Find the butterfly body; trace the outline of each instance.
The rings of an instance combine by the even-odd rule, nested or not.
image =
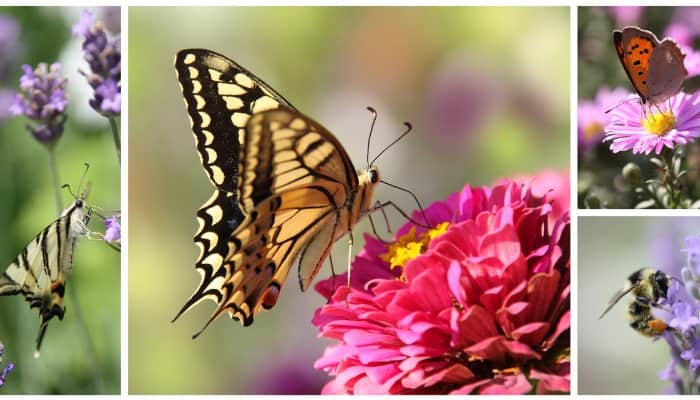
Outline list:
[[[207,297],[219,305],[205,326],[225,312],[249,326],[259,311],[273,307],[295,261],[298,265],[298,280],[302,290],[308,288],[327,257],[334,242],[351,230],[362,216],[370,210],[372,193],[380,178],[374,165],[358,173],[340,142],[326,129],[294,108],[291,104],[260,79],[230,59],[208,50],[190,49],[181,51],[176,55],[175,66],[191,121],[197,149],[203,166],[216,190],[197,213],[200,228],[194,238],[201,251],[196,267],[202,278],[199,286],[174,319]]]
[[[79,239],[89,233],[87,226],[91,216],[91,210],[84,202],[87,192],[86,191],[63,211],[60,217],[45,228],[25,247],[0,277],[0,295],[9,295],[22,294],[32,308],[38,308],[40,319],[40,330],[37,339],[37,355],[40,348],[49,320],[56,316],[62,320],[65,312],[63,300],[66,276],[72,269],[74,249]]]
[[[666,100],[679,92],[688,73],[683,64],[685,55],[681,51],[678,45],[670,38],[659,41],[652,32],[631,26],[613,32],[613,40],[616,51],[628,77],[643,103],[651,102],[657,104]]]

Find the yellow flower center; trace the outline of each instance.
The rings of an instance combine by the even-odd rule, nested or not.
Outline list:
[[[672,111],[668,110],[670,111],[664,112],[650,112],[647,116],[642,122],[643,127],[650,133],[659,136],[663,136],[667,132],[672,129],[676,126],[676,118]]]
[[[390,263],[390,267],[393,269],[398,267],[403,268],[407,262],[415,258],[424,252],[428,247],[430,241],[446,232],[449,226],[449,222],[444,222],[429,230],[416,236],[416,228],[412,227],[407,234],[401,236],[393,243],[388,248],[387,253],[381,255],[380,258],[385,261]]]
[[[584,127],[583,134],[584,137],[589,140],[601,135],[603,132],[603,125],[598,122],[592,122]]]

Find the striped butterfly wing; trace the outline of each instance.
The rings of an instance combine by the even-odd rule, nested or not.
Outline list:
[[[348,203],[351,195],[358,191],[358,177],[347,154],[335,137],[317,123],[295,110],[281,108],[253,115],[242,137],[240,150],[238,194],[241,205],[247,215],[229,238],[218,238],[228,242],[230,249],[225,258],[213,254],[202,262],[211,272],[212,279],[202,281],[194,296],[213,299],[218,305],[205,327],[223,313],[228,312],[232,318],[240,320],[244,325],[250,325],[258,311],[274,306],[293,262],[299,258],[299,282],[302,289],[306,289],[320,268],[335,240],[347,232],[354,223]],[[207,210],[212,215],[223,214],[214,205]]]
[[[0,295],[10,295],[21,294],[29,304],[31,308],[38,308],[40,318],[40,327],[37,341],[36,354],[38,354],[49,320],[55,316],[62,320],[65,312],[63,301],[65,286],[65,277],[72,267],[74,247],[80,237],[86,235],[88,231],[86,226],[91,216],[91,210],[84,205],[84,194],[63,211],[61,216],[45,228],[24,248],[13,262],[9,265],[0,278]]]
[[[200,228],[193,239],[202,252],[195,265],[201,275],[202,283],[199,288],[204,291],[195,293],[175,317],[173,321],[207,294],[203,282],[209,282],[214,278],[212,269],[207,261],[212,257],[226,257],[229,251],[228,239],[243,218],[238,201],[238,167],[240,147],[239,143],[248,121],[253,114],[282,106],[293,108],[289,102],[253,74],[227,57],[205,49],[187,49],[176,53],[175,66],[190,120],[197,150],[203,167],[216,190],[209,199],[196,213]]]

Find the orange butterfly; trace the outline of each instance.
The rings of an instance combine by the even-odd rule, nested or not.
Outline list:
[[[617,54],[629,78],[640,97],[643,104],[649,102],[656,104],[661,103],[679,92],[682,84],[688,74],[683,63],[685,58],[676,42],[669,38],[659,41],[652,32],[633,26],[629,26],[619,30],[613,31],[613,40]]]

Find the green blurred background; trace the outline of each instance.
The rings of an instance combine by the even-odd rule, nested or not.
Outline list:
[[[686,217],[580,217],[578,233],[578,393],[583,394],[660,394],[670,383],[657,378],[657,373],[665,368],[670,359],[668,344],[663,340],[654,341],[637,333],[627,325],[627,308],[632,296],[624,297],[604,318],[598,319],[613,295],[624,286],[628,276],[640,268],[651,267],[662,270],[675,277],[680,278],[680,268],[685,265],[686,253],[682,252],[687,236],[700,234],[700,218]]]
[[[21,296],[0,297],[0,340],[5,346],[2,366],[11,361],[17,366],[0,390],[2,394],[25,393],[37,394],[68,393],[120,393],[120,255],[100,241],[82,239],[76,249],[72,273],[67,276],[65,299],[66,312],[63,321],[52,319],[43,342],[40,359],[33,358],[39,323],[37,309],[31,309]],[[9,31],[6,24],[0,31],[0,93],[5,94],[17,89],[22,64],[35,65],[40,62],[61,62],[63,75],[68,78],[67,93],[69,97],[68,118],[63,136],[58,142],[55,149],[60,184],[70,184],[75,191],[85,169],[84,162],[91,165],[86,179],[93,183],[87,203],[101,207],[100,214],[112,213],[120,208],[120,171],[107,120],[94,112],[88,105],[91,90],[84,77],[78,73],[78,68],[84,68],[79,40],[71,36],[71,28],[79,19],[80,7],[0,7],[0,18],[8,17],[15,22]],[[57,218],[53,187],[49,171],[48,152],[24,127],[29,121],[24,117],[11,118],[7,112],[8,102],[0,101],[0,223],[3,233],[0,243],[0,263],[4,263],[2,271],[38,233]],[[119,8],[90,8],[97,17],[104,20],[112,32],[119,31]],[[102,220],[94,215],[89,227],[94,231],[105,232]],[[61,195],[64,208],[74,200],[65,189]]]
[[[624,89],[628,94],[636,93],[621,63],[613,45],[612,34],[613,30],[621,30],[626,26],[633,25],[653,32],[660,41],[667,36],[665,31],[674,24],[689,24],[691,30],[696,30],[695,26],[700,22],[694,16],[700,16],[699,7],[657,7],[622,6],[618,7],[578,7],[578,103],[588,100],[593,100],[602,87]],[[579,142],[579,152],[578,203],[580,208],[585,208],[585,199],[589,196],[595,196],[608,208],[633,208],[638,201],[638,197],[634,192],[632,186],[622,178],[622,169],[625,164],[634,162],[641,167],[645,178],[651,178],[655,171],[647,161],[649,156],[633,155],[631,150],[615,154],[610,150],[609,143],[602,143],[603,136],[602,125],[596,136],[589,139],[593,144]],[[700,75],[688,79],[684,82],[682,90],[689,94],[700,88]],[[689,152],[700,152],[700,146],[696,143],[687,145]],[[607,121],[608,116],[600,115],[596,121]],[[693,48],[700,49],[700,41],[696,39]],[[620,100],[615,100],[608,108],[615,107]],[[693,199],[700,194],[693,192]],[[692,167],[689,174],[694,174]],[[691,185],[696,178],[690,180]],[[696,192],[700,187],[694,187]],[[590,121],[583,121],[584,125]]]
[[[318,393],[327,377],[312,368],[327,343],[316,338],[317,330],[310,322],[314,312],[326,300],[314,292],[301,293],[295,281],[287,284],[275,309],[260,314],[251,328],[221,317],[196,340],[190,338],[207,320],[215,305],[206,301],[171,325],[170,321],[200,281],[193,264],[199,252],[191,240],[197,226],[193,213],[209,198],[213,189],[200,166],[173,65],[174,54],[182,48],[203,47],[225,54],[261,77],[299,109],[320,122],[338,137],[358,166],[362,164],[371,117],[365,108],[372,105],[379,113],[371,150],[374,155],[403,131],[403,120],[413,123],[414,132],[376,161],[384,179],[412,190],[425,204],[442,199],[467,183],[474,185],[492,184],[497,178],[533,173],[545,168],[569,168],[569,8],[397,8],[334,7],[330,8],[169,8],[129,7],[129,389],[130,393]],[[380,185],[374,198],[395,200],[407,211],[416,207],[408,196]],[[344,270],[347,258],[345,240],[335,248],[336,270]],[[356,240],[371,229],[365,220],[354,229]],[[325,279],[330,273],[327,267],[318,276]],[[405,221],[392,217],[394,228]],[[362,241],[352,251],[359,252]]]

